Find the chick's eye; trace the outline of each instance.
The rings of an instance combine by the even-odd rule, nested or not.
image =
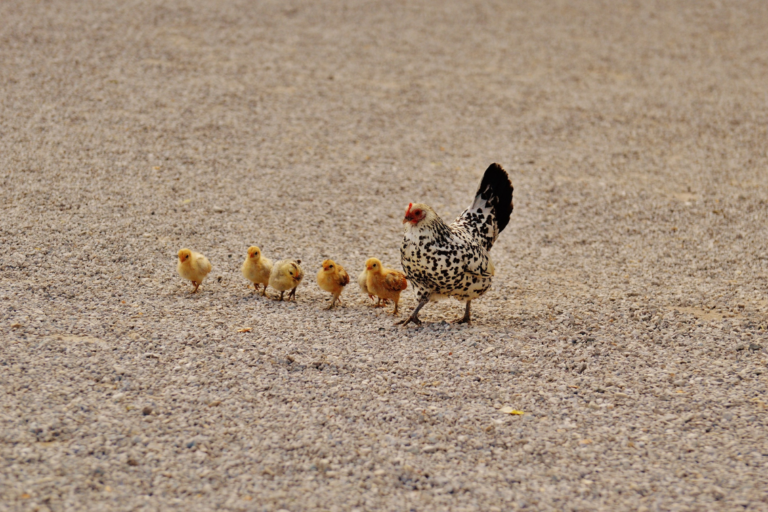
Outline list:
[[[330,264],[329,269],[333,269],[334,268],[332,264],[331,266]]]

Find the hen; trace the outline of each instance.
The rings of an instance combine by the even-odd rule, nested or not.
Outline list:
[[[494,269],[489,253],[498,236],[508,224],[513,208],[513,187],[506,171],[495,162],[486,170],[472,205],[451,224],[446,224],[427,204],[413,203],[408,205],[403,222],[406,226],[401,252],[402,266],[409,281],[413,284],[419,302],[409,317],[397,324],[406,325],[410,322],[421,324],[417,314],[429,302],[451,297],[466,303],[465,315],[457,323],[470,323],[470,302],[481,296],[490,288]]]

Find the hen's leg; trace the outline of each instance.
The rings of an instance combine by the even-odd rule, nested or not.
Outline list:
[[[424,296],[420,301],[412,313],[407,319],[398,322],[394,325],[401,325],[405,326],[409,323],[414,323],[417,325],[421,325],[422,323],[418,317],[418,314],[421,308],[429,302],[429,298]]]
[[[467,301],[466,306],[465,313],[463,317],[451,323],[460,324],[464,324],[462,323],[471,324],[470,311],[470,307],[471,301]]]

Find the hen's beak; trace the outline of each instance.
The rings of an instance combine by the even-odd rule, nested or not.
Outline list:
[[[402,222],[404,224],[408,222],[411,222],[412,220],[409,216],[405,216]]]

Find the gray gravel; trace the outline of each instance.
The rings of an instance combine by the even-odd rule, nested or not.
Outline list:
[[[768,143],[768,3],[760,0],[725,2],[356,2],[120,0],[37,2],[0,1],[0,422],[0,510],[547,510],[768,510]],[[463,311],[455,300],[425,307],[422,328],[396,328],[384,309],[371,309],[353,285],[343,294],[347,306],[324,312],[328,298],[313,281],[322,260],[331,257],[356,276],[370,255],[398,269],[402,214],[409,201],[426,201],[449,221],[468,205],[484,169],[494,160],[507,167],[515,185],[515,213],[493,250],[497,276],[491,292],[473,304],[473,326],[449,326]],[[300,258],[307,276],[294,303],[279,303],[250,292],[239,270],[249,245],[258,245],[269,259]],[[176,252],[183,246],[206,254],[214,268],[196,296],[175,272]],[[403,315],[416,304],[409,288],[403,295]]]

